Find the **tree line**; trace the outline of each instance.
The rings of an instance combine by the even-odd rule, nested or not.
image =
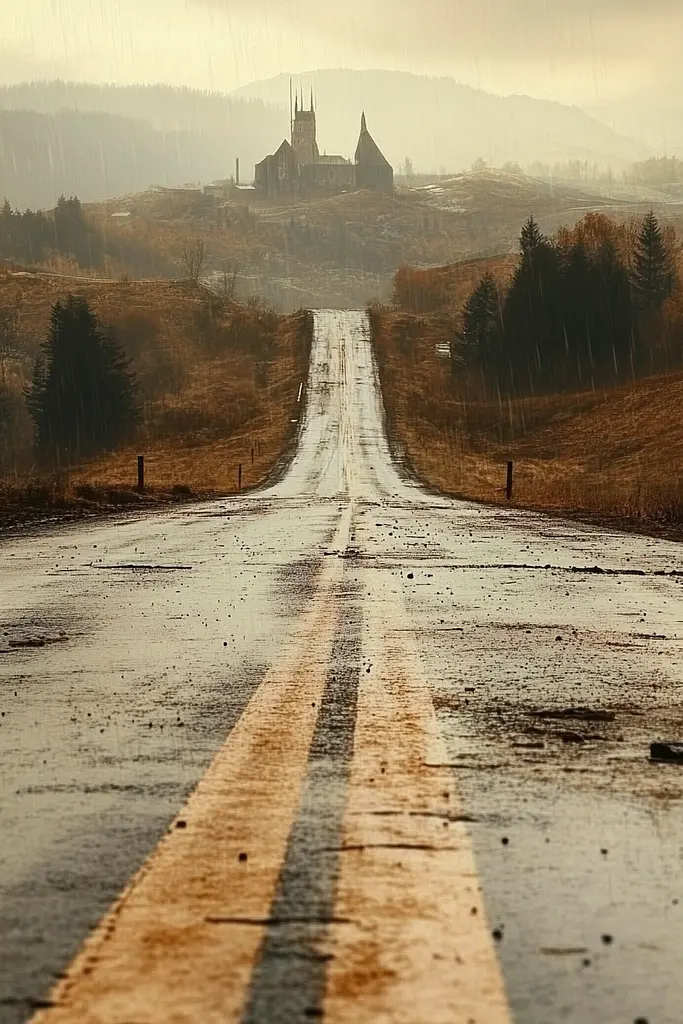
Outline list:
[[[61,195],[54,210],[46,212],[27,209],[23,212],[13,208],[6,199],[0,207],[0,257],[27,265],[42,264],[55,254],[72,259],[82,268],[106,270],[106,258],[113,260],[118,267],[133,276],[172,274],[173,268],[163,256],[137,239],[124,238],[120,233],[108,234],[98,228],[84,210],[77,196],[66,197]]]
[[[521,394],[609,384],[656,368],[655,350],[665,329],[664,311],[678,287],[676,236],[662,230],[653,212],[648,213],[632,238],[628,226],[618,225],[603,215],[590,214],[572,230],[563,229],[553,238],[546,237],[531,216],[521,231],[519,263],[506,290],[501,290],[490,272],[486,273],[463,306],[462,325],[451,349],[455,368],[480,374],[489,386],[507,394]]]
[[[49,215],[41,211],[26,211],[13,210],[7,199],[0,209],[0,255],[28,263],[42,263],[52,251],[71,256],[83,267],[96,266],[101,261],[103,249],[101,236],[88,222],[78,198],[61,196],[54,211]]]

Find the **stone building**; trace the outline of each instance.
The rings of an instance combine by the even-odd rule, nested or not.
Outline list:
[[[291,143],[284,140],[276,152],[264,158],[255,168],[255,186],[261,194],[272,196],[291,194],[306,195],[331,194],[362,188],[393,194],[393,170],[368,131],[365,114],[361,117],[361,130],[353,162],[339,155],[321,155],[318,149],[316,115],[312,94],[310,108],[304,109],[297,96],[291,127]]]

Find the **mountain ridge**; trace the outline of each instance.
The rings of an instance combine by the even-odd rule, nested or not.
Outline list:
[[[349,150],[362,110],[366,112],[370,129],[395,167],[408,155],[416,170],[428,172],[451,171],[467,167],[480,156],[497,166],[508,160],[528,165],[535,160],[550,161],[582,158],[618,166],[651,156],[648,146],[614,130],[579,107],[520,94],[501,96],[457,82],[454,78],[381,70],[322,69],[295,75],[282,74],[238,88],[229,94],[234,99],[255,99],[286,111],[289,101],[289,83],[302,92],[306,103],[312,87],[315,93],[321,148]]]

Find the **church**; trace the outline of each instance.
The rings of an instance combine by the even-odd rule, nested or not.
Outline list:
[[[255,186],[260,193],[267,196],[332,194],[357,189],[366,189],[393,194],[393,169],[382,153],[368,130],[365,114],[361,116],[361,127],[354,162],[338,155],[320,155],[317,142],[316,116],[313,98],[311,93],[310,109],[305,109],[297,96],[291,124],[291,142],[284,140],[276,152],[264,158],[255,168]]]

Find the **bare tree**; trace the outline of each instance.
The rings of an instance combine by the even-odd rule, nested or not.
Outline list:
[[[185,243],[182,254],[181,263],[187,271],[189,278],[193,284],[197,284],[203,269],[205,261],[205,247],[203,238],[196,238]]]
[[[231,299],[234,297],[237,275],[237,271],[232,269],[231,273],[224,269],[223,274],[223,296],[227,299]]]

